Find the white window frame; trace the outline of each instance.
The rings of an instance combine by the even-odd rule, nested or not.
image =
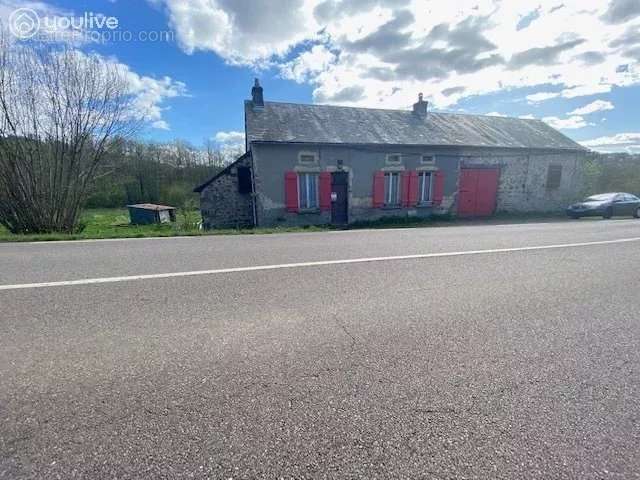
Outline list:
[[[422,171],[418,172],[419,177],[429,175],[429,198],[424,200],[425,192],[425,187],[426,183],[423,179],[419,178],[419,182],[418,182],[420,186],[419,199],[418,203],[423,205],[426,204],[430,204],[433,200],[433,190],[434,172],[430,171]]]
[[[312,172],[298,172],[298,206],[299,210],[315,210],[319,208],[319,174]],[[309,189],[311,178],[315,183],[315,191],[314,206],[309,206],[311,198]],[[301,186],[303,181],[305,182],[306,201],[306,205],[304,208],[302,205],[302,190]]]
[[[384,207],[396,207],[400,206],[401,194],[401,171],[388,171],[384,173],[384,182],[385,192]],[[397,186],[395,194],[395,201],[391,202],[393,192],[391,186],[392,185],[391,176],[397,176]],[[387,188],[387,178],[389,178],[389,188]]]
[[[420,163],[423,165],[435,165],[435,160],[436,160],[434,155],[421,155],[420,159]]]
[[[318,156],[316,152],[306,151],[301,151],[298,155],[298,161],[300,164],[307,165],[314,165],[318,163]],[[303,160],[304,157],[311,157],[314,159],[310,160]]]
[[[387,154],[386,157],[386,164],[391,165],[401,165],[402,163],[403,157],[402,159],[402,154],[398,153],[393,153],[391,154]],[[395,157],[397,157],[397,160],[390,160]]]

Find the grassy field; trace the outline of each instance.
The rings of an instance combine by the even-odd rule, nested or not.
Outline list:
[[[73,234],[61,234],[57,233],[18,235],[12,234],[0,226],[0,242],[48,241],[63,240],[155,237],[244,234],[263,234],[293,232],[306,232],[331,230],[332,226],[286,227],[243,229],[227,229],[204,231],[198,230],[198,223],[201,219],[199,211],[178,212],[176,222],[171,224],[134,226],[129,224],[129,217],[127,209],[90,209],[85,212],[82,218],[84,228],[81,232]],[[433,226],[443,227],[453,225],[486,223],[518,223],[557,220],[565,219],[564,215],[552,214],[501,214],[488,219],[479,219],[467,220],[448,217],[440,217],[429,219],[422,219],[414,217],[404,218],[384,218],[376,221],[358,222],[350,225],[349,229],[402,228],[411,228]]]

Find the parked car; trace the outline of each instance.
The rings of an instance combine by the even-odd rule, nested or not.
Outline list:
[[[573,204],[567,208],[566,212],[568,216],[575,219],[588,216],[601,216],[607,219],[616,216],[625,216],[629,215],[639,219],[640,215],[640,198],[628,193],[606,193],[591,196],[578,203]]]

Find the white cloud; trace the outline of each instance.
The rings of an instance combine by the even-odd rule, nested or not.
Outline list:
[[[105,64],[111,65],[120,70],[128,85],[130,93],[135,97],[134,106],[136,115],[150,123],[153,128],[166,130],[170,130],[170,126],[162,117],[162,113],[166,108],[164,105],[166,100],[187,95],[187,90],[186,85],[182,82],[174,80],[167,76],[160,78],[155,78],[147,76],[143,76],[131,70],[129,66],[119,62],[115,59],[111,58],[100,57]]]
[[[527,95],[526,99],[528,103],[533,104],[560,97],[565,98],[574,98],[594,95],[602,93],[609,93],[613,86],[609,84],[593,84],[591,85],[577,85],[570,88],[563,89],[561,92],[540,92],[533,94]]]
[[[527,95],[526,98],[527,102],[531,104],[536,103],[555,98],[559,97],[561,93],[547,92],[540,92],[535,94]]]
[[[156,129],[165,130],[170,130],[169,124],[164,120],[158,120],[156,121],[151,123],[151,126]]]
[[[508,116],[499,112],[494,111],[492,112],[487,113],[484,115],[490,116],[504,117]]]
[[[524,114],[526,115],[522,115],[518,116],[518,118],[523,119],[530,119],[532,120],[536,118],[534,115],[530,114]]]
[[[283,77],[314,85],[316,100],[383,108],[409,108],[420,90],[439,108],[451,107],[463,98],[524,87],[545,89],[526,98],[532,103],[558,97],[571,98],[609,92],[612,88],[640,84],[640,62],[631,63],[622,50],[611,45],[630,24],[637,23],[640,17],[629,20],[624,25],[605,21],[608,4],[600,0],[563,0],[561,9],[557,0],[538,1],[540,15],[525,28],[517,29],[518,23],[533,11],[529,2],[499,2],[495,0],[466,0],[446,3],[429,0],[257,0],[253,2],[226,0],[162,0],[184,51],[211,50],[228,62],[261,67],[275,65]],[[548,92],[554,86],[560,93]]]
[[[626,151],[630,153],[636,153],[640,152],[640,133],[620,133],[612,136],[606,136],[580,142],[584,146],[602,152],[613,152]]]
[[[555,116],[551,116],[545,117],[542,120],[549,125],[554,128],[559,129],[577,129],[585,127],[594,124],[587,123],[584,118],[580,116],[575,115],[567,118],[560,118]]]
[[[571,87],[573,88],[565,89],[561,92],[562,97],[567,98],[572,98],[584,96],[588,96],[603,93],[609,93],[612,88],[611,84],[606,84],[597,83],[590,85],[582,85]]]
[[[244,132],[236,131],[219,131],[214,135],[214,139],[217,143],[224,144],[244,144],[245,136]]]
[[[149,124],[152,128],[169,130],[170,126],[162,117],[162,112],[167,108],[164,104],[169,99],[187,95],[186,85],[182,82],[174,80],[170,77],[155,78],[138,74],[127,65],[112,57],[107,57],[97,54],[87,54],[77,50],[72,50],[76,55],[85,56],[89,55],[96,59],[101,68],[118,70],[125,81],[128,92],[133,98],[133,110],[130,114]]]
[[[298,83],[302,83],[308,80],[312,75],[316,75],[328,69],[336,59],[336,55],[329,50],[323,45],[314,45],[312,49],[301,54],[293,60],[284,64],[280,68],[282,77],[296,81]]]
[[[596,100],[580,108],[578,108],[569,113],[569,115],[586,115],[601,111],[613,110],[614,106],[611,102],[607,101],[600,100]]]
[[[245,137],[244,132],[236,131],[219,131],[213,136],[213,140],[217,143],[217,148],[226,160],[227,161],[232,161],[244,153],[245,149]]]
[[[250,2],[233,0],[166,0],[165,3],[171,23],[177,34],[178,41],[184,50],[190,53],[199,50],[211,50],[229,62],[235,64],[258,64],[273,56],[286,53],[290,48],[298,43],[315,37],[314,26],[311,16],[305,12],[303,0],[255,0]]]

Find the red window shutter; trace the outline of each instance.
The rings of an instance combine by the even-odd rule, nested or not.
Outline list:
[[[285,173],[285,202],[286,208],[288,212],[298,212],[299,209],[298,204],[298,176],[296,172],[290,171]]]
[[[378,171],[374,173],[373,190],[373,208],[381,208],[384,204],[384,184],[385,180],[383,171]]]
[[[321,172],[319,175],[319,198],[320,196],[319,204],[321,210],[326,211],[331,210],[331,172]]]
[[[415,171],[411,171],[409,174],[408,200],[409,207],[416,206],[418,202],[418,198],[419,180],[418,173]]]
[[[440,205],[442,202],[444,194],[444,173],[441,171],[436,171],[434,174],[433,197],[433,203],[436,205]]]
[[[404,207],[410,207],[410,199],[409,195],[410,191],[410,172],[404,170],[401,175],[401,187],[400,185],[401,190],[400,195],[401,193],[401,205]]]

